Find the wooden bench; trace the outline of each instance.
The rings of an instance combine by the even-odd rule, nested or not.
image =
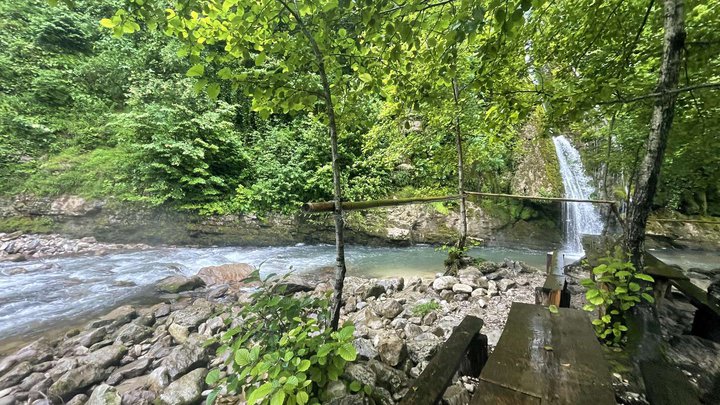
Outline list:
[[[545,306],[554,305],[558,307],[569,307],[570,303],[570,295],[567,289],[567,284],[566,277],[562,270],[557,268],[556,264],[558,252],[548,252],[546,269],[547,275],[544,285],[535,289],[535,304]]]
[[[686,296],[697,309],[694,319],[691,334],[718,342],[720,342],[720,306],[708,299],[708,293],[692,283],[688,277],[678,268],[666,264],[651,254],[645,252],[645,272],[654,278],[654,292],[657,306],[661,305],[664,298],[669,294],[671,287],[675,287]]]
[[[610,370],[593,330],[586,312],[567,308],[560,308],[558,314],[553,314],[544,306],[513,302],[507,322],[497,346],[482,371],[479,385],[470,403],[474,405],[485,404],[511,404],[515,405],[534,404],[591,404],[595,405],[616,404],[610,377]]]
[[[406,405],[434,405],[440,400],[458,369],[462,369],[460,374],[478,376],[487,359],[488,354],[487,337],[479,333],[484,321],[476,317],[466,316],[463,320],[453,331],[450,337],[441,347],[420,375],[414,382],[408,393],[399,404]]]

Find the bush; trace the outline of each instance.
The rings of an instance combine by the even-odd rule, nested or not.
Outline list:
[[[583,307],[587,311],[593,311],[598,310],[598,318],[592,321],[597,336],[607,344],[612,345],[621,345],[628,329],[626,325],[626,313],[643,299],[651,303],[655,301],[651,293],[653,288],[645,284],[655,281],[651,276],[637,271],[634,266],[628,259],[626,254],[617,248],[614,255],[599,259],[601,264],[591,270],[595,279],[584,279],[580,283],[587,288],[586,297],[588,303]]]
[[[416,305],[411,312],[416,316],[423,317],[429,313],[436,310],[440,307],[437,301],[431,300],[431,301],[421,304]]]
[[[325,327],[330,316],[328,299],[300,295],[284,297],[282,287],[276,288],[262,288],[252,295],[252,304],[245,306],[237,316],[241,319],[240,324],[224,333],[220,339],[222,345],[218,350],[218,355],[224,355],[227,351],[231,351],[227,362],[233,372],[225,376],[220,369],[211,370],[206,379],[207,384],[216,386],[206,402],[211,404],[224,387],[228,393],[244,392],[248,404],[315,404],[323,402],[327,383],[340,379],[348,362],[356,361],[356,350],[352,343],[355,326],[345,325],[337,332]],[[351,391],[370,391],[370,387],[362,387],[357,381],[347,382]]]

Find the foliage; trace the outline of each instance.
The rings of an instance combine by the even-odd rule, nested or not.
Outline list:
[[[626,325],[626,313],[632,308],[643,300],[651,303],[655,301],[652,295],[652,286],[646,285],[654,281],[651,276],[637,271],[634,266],[628,259],[626,254],[618,248],[613,255],[599,259],[601,264],[592,269],[593,279],[584,279],[580,283],[587,288],[586,297],[588,302],[583,309],[587,311],[598,311],[598,318],[592,321],[598,338],[612,345],[620,345],[628,329]]]
[[[230,351],[228,363],[234,372],[223,377],[220,369],[211,370],[206,379],[208,384],[217,386],[208,398],[208,403],[212,403],[223,386],[231,393],[244,392],[249,404],[317,404],[323,401],[325,388],[329,382],[339,380],[347,363],[357,360],[357,353],[352,343],[354,325],[345,325],[336,332],[325,326],[330,317],[328,300],[305,295],[297,296],[283,296],[283,286],[272,288],[267,285],[251,295],[252,303],[244,307],[235,317],[240,321],[220,337],[222,345],[218,350],[218,356]],[[369,393],[372,387],[362,387],[357,381],[348,382],[350,390],[354,392],[363,389]]]
[[[429,313],[435,311],[440,307],[437,301],[433,300],[417,305],[412,309],[412,313],[416,316],[423,317]]]
[[[53,222],[50,218],[32,217],[11,217],[9,218],[0,218],[0,232],[11,232],[20,231],[24,233],[47,233],[53,228]]]

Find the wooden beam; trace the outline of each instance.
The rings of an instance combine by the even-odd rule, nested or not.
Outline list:
[[[352,202],[342,202],[342,208],[344,211],[353,210],[361,210],[381,207],[396,206],[436,202],[440,202],[460,199],[461,195],[451,195],[449,196],[425,197],[377,200]],[[302,207],[303,212],[309,213],[328,212],[333,212],[335,208],[333,201],[327,202],[304,203]]]
[[[694,220],[672,219],[651,219],[651,221],[661,222],[678,223],[694,223],[711,224],[715,224],[720,225],[720,221],[716,220]]]
[[[509,194],[487,193],[465,191],[465,194],[478,196],[482,197],[499,198],[507,198],[518,199],[533,200],[548,201],[569,202],[590,203],[599,204],[609,204],[613,205],[617,203],[616,201],[606,200],[582,199],[577,199],[553,197],[531,196],[517,195]]]

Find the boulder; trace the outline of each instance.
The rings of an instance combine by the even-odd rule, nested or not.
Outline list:
[[[32,365],[27,361],[23,361],[11,369],[0,378],[0,390],[5,389],[18,384],[27,376],[32,372]]]
[[[377,282],[377,284],[384,287],[388,291],[396,291],[394,292],[402,291],[405,285],[405,280],[401,277],[397,278],[382,279]]]
[[[344,382],[339,380],[329,382],[325,391],[325,395],[326,401],[330,401],[342,398],[347,395],[347,389]]]
[[[24,361],[28,361],[32,364],[43,362],[52,359],[52,351],[48,345],[41,339],[26,346],[19,350],[14,354],[6,357],[0,360],[0,374],[1,376],[17,364]]]
[[[170,377],[174,379],[192,369],[200,366],[208,361],[208,357],[205,348],[202,347],[203,341],[196,335],[192,335],[183,345],[174,347],[168,355],[162,360],[162,364],[167,370]]]
[[[432,286],[434,290],[438,291],[447,290],[451,290],[455,284],[456,284],[460,281],[456,277],[450,276],[443,276],[436,278],[433,282]]]
[[[377,304],[375,312],[379,315],[383,317],[391,320],[398,316],[404,309],[401,303],[394,299],[387,299],[389,300],[382,301]]]
[[[390,366],[395,367],[403,361],[406,355],[406,349],[404,341],[392,332],[388,332],[377,335],[377,344],[378,352],[382,361]]]
[[[468,267],[458,271],[458,276],[460,283],[468,285],[474,288],[481,287],[480,283],[483,278],[482,272],[478,269],[474,267]]]
[[[202,268],[197,275],[206,285],[211,286],[222,284],[228,284],[234,286],[253,285],[257,285],[257,282],[244,282],[244,280],[251,276],[255,269],[255,267],[251,265],[243,263],[236,263],[234,264],[225,264],[217,266],[211,266]]]
[[[88,400],[88,396],[85,394],[77,394],[69,401],[64,405],[84,405],[86,404]]]
[[[346,366],[344,374],[345,378],[351,381],[357,381],[364,385],[374,386],[376,382],[376,374],[367,364],[363,363],[351,363]]]
[[[119,344],[124,344],[126,345],[131,344],[138,343],[145,339],[149,337],[153,334],[153,330],[151,328],[133,323],[129,323],[121,327],[118,332],[116,336],[115,342]]]
[[[221,284],[213,287],[208,291],[207,295],[208,299],[216,299],[220,298],[225,295],[228,291],[230,287],[229,284]]]
[[[143,374],[149,366],[151,362],[149,358],[142,358],[135,361],[125,365],[114,371],[107,380],[107,384],[116,385],[121,381],[125,379],[136,377]]]
[[[52,399],[69,399],[73,395],[90,386],[105,379],[109,374],[106,368],[93,364],[86,364],[70,370],[64,374],[56,381],[52,384],[48,390],[48,396]]]
[[[368,360],[377,358],[379,354],[375,347],[373,343],[370,339],[360,338],[356,338],[353,342],[359,357]]]
[[[195,289],[201,287],[205,284],[202,279],[196,276],[191,277],[187,277],[179,275],[175,275],[164,278],[157,283],[156,288],[159,292],[171,293],[172,294]]]
[[[501,279],[497,284],[498,289],[503,292],[504,292],[513,287],[517,284],[513,281],[508,279]]]
[[[377,385],[390,391],[396,399],[400,399],[406,394],[409,387],[409,380],[406,374],[402,371],[389,366],[381,361],[373,360],[368,363],[370,367],[376,375]]]
[[[109,385],[105,384],[99,384],[93,391],[91,395],[86,404],[87,405],[120,405],[122,401],[120,396],[115,388]]]
[[[186,341],[190,334],[190,330],[189,327],[173,323],[172,322],[168,328],[168,332],[175,340],[177,342],[182,344]]]
[[[281,278],[274,282],[272,287],[272,291],[284,295],[291,295],[298,292],[307,292],[314,291],[315,286],[311,285],[305,280],[298,276],[290,276],[285,278]]]
[[[442,339],[431,333],[426,332],[416,336],[407,342],[407,348],[409,357],[416,363],[419,363],[423,361],[430,360],[435,353],[442,342]]]
[[[458,384],[454,384],[447,388],[443,396],[443,403],[449,405],[462,405],[470,403],[470,394],[462,385]]]
[[[134,307],[129,305],[125,305],[117,308],[104,316],[90,323],[88,328],[99,328],[104,326],[108,326],[116,327],[128,323],[138,315]]]
[[[167,405],[180,405],[195,404],[200,400],[204,385],[204,379],[208,369],[200,368],[186,374],[166,387],[160,396],[160,403]]]
[[[458,284],[453,285],[452,290],[453,292],[458,293],[470,294],[473,292],[473,288],[469,285],[460,283],[456,283]]]
[[[107,368],[118,363],[123,356],[127,353],[127,349],[124,345],[115,345],[107,346],[90,353],[78,360],[82,364],[91,365],[102,368]]]
[[[363,295],[363,298],[367,300],[369,297],[373,297],[378,298],[383,294],[387,292],[385,286],[376,283],[376,284],[371,285],[370,287],[366,289]]]

